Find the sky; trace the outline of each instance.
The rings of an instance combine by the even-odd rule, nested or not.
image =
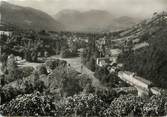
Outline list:
[[[167,0],[2,0],[8,2],[23,6],[31,7],[42,10],[42,11],[46,12],[51,15],[55,15],[58,12],[64,9],[73,9],[83,11],[85,11],[93,9],[106,10],[113,14],[113,15],[124,16],[128,16],[130,15],[136,17],[150,17],[154,12],[167,11]]]

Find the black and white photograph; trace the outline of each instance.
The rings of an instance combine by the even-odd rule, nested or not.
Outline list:
[[[21,116],[27,117],[32,116],[39,117],[37,116],[70,117],[167,117],[167,0],[0,0],[0,117]]]

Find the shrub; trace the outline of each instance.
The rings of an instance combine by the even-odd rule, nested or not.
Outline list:
[[[45,63],[48,68],[52,70],[54,70],[57,66],[58,68],[59,62],[61,60],[57,59],[54,59],[52,60],[47,60]]]
[[[24,93],[22,91],[17,89],[17,88],[11,86],[7,86],[9,87],[1,88],[0,92],[1,98],[1,104],[5,103],[16,97],[18,95]]]
[[[77,52],[75,51],[71,51],[68,49],[66,49],[61,52],[61,57],[64,58],[69,58],[78,56]]]
[[[22,73],[22,77],[27,77],[31,75],[33,73],[34,69],[33,67],[25,67],[17,69]]]
[[[104,114],[108,117],[112,116],[114,115],[118,117],[127,116],[132,112],[133,112],[135,116],[141,116],[142,114],[142,108],[144,104],[144,102],[142,98],[131,95],[121,95],[120,97],[113,100],[109,108],[105,111],[104,110]]]
[[[166,109],[167,97],[162,95],[163,96],[155,96],[155,95],[151,97],[148,102],[144,104],[143,108],[143,112],[145,116],[164,116],[166,113]]]
[[[82,116],[86,117],[91,116],[102,116],[103,111],[105,110],[107,106],[106,103],[105,103],[99,98],[95,95],[91,94],[83,95],[83,94],[81,95],[74,95],[73,97],[69,97],[65,99],[64,110],[64,115],[67,116],[73,115],[73,114]]]
[[[67,63],[66,61],[57,59],[50,59],[52,60],[47,60],[45,63],[48,68],[52,70],[53,70],[58,67],[61,66],[65,67]]]
[[[48,72],[47,74],[47,70],[45,66],[46,65],[39,65],[37,68],[37,70],[39,74],[39,75],[46,74],[47,76]]]
[[[38,92],[34,94],[30,94],[20,95],[15,98],[17,99],[14,99],[7,103],[0,106],[0,110],[2,115],[19,116],[54,116],[55,112],[54,104],[52,103],[51,99],[46,96],[44,96],[40,95]]]

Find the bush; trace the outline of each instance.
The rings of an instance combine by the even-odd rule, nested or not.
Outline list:
[[[143,100],[142,98],[131,95],[121,95],[120,97],[113,100],[109,108],[104,111],[104,115],[108,117],[113,116],[113,115],[117,117],[127,116],[132,112],[133,112],[135,116],[141,116],[142,114],[142,108],[144,104]]]
[[[91,116],[102,116],[103,111],[105,110],[107,106],[106,103],[105,103],[99,98],[95,95],[91,94],[87,94],[89,95],[74,95],[73,97],[69,97],[65,99],[64,110],[64,115],[66,116],[75,115],[73,114],[86,117]]]
[[[97,67],[95,71],[94,76],[98,79],[99,79],[100,82],[105,86],[109,88],[115,88],[124,87],[128,87],[129,85],[125,82],[118,78],[117,74],[113,73],[110,73],[107,68],[107,66],[105,67]]]
[[[114,90],[112,89],[103,89],[97,88],[96,91],[96,95],[102,100],[106,103],[109,104],[111,104],[112,101],[120,95]]]
[[[46,87],[44,83],[44,81],[38,80],[34,82],[36,83],[35,84],[34,89],[40,92],[41,94],[44,90],[45,88],[46,90]]]
[[[65,67],[67,63],[66,61],[57,59],[50,59],[52,60],[47,60],[45,63],[48,68],[52,70],[53,70],[58,67],[61,66]]]
[[[75,51],[71,51],[68,49],[66,49],[61,52],[61,57],[64,58],[69,58],[78,56],[77,52]]]
[[[39,65],[37,68],[37,70],[39,74],[40,75],[44,74],[47,75],[48,73],[47,74],[47,70],[45,66],[46,65]]]
[[[79,83],[80,87],[84,88],[88,85],[86,84],[92,84],[92,80],[88,75],[84,74],[80,74],[75,77],[79,80]]]
[[[24,93],[22,91],[17,89],[17,88],[10,86],[9,87],[1,88],[0,92],[1,98],[1,104],[5,103],[16,97],[18,95]]]
[[[0,55],[0,62],[2,63],[1,70],[5,73],[7,65],[7,63],[8,55],[5,53],[4,53]]]
[[[156,95],[152,96],[149,100],[143,107],[143,112],[145,116],[165,116],[163,115],[167,114],[166,112],[167,110],[166,111],[167,97],[165,96],[154,96]]]
[[[17,69],[21,72],[19,73],[22,73],[22,77],[27,77],[31,75],[33,73],[34,69],[33,67],[25,67]]]
[[[60,59],[59,61],[59,59],[55,59],[53,60],[47,60],[45,63],[48,68],[52,70],[53,70],[57,67],[58,67]]]
[[[54,105],[51,100],[51,99],[46,96],[42,96],[38,94],[40,93],[36,93],[34,94],[30,94],[20,95],[15,98],[17,99],[14,99],[9,102],[5,104],[0,106],[0,111],[2,112],[1,114],[5,116],[9,115],[12,116],[54,116],[55,114],[55,110]]]
[[[96,62],[95,58],[91,57],[90,59],[86,64],[86,65],[88,68],[89,69],[92,71],[95,71],[96,67]]]

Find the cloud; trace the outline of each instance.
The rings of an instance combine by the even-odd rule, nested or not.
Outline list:
[[[84,10],[97,9],[106,10],[116,15],[128,15],[139,16],[144,17],[152,15],[154,11],[155,12],[165,10],[167,10],[167,0],[4,0],[18,5],[19,5],[31,7],[35,8],[40,9],[50,14],[55,14],[59,11],[63,9],[71,9]]]

